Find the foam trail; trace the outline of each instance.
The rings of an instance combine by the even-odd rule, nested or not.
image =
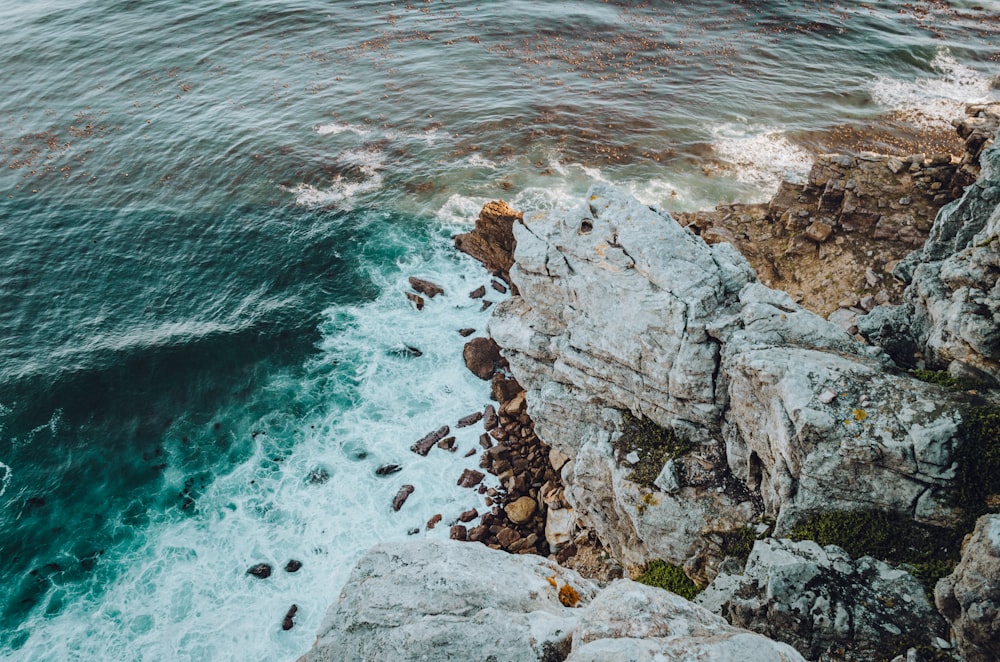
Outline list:
[[[315,127],[316,132],[320,135],[336,135],[347,132],[363,137],[373,134],[373,130],[363,126],[349,124],[329,123]]]
[[[737,181],[758,188],[763,198],[771,194],[782,180],[801,182],[807,175],[812,163],[812,157],[808,151],[795,145],[779,130],[774,128],[748,127],[731,124],[726,124],[713,129],[713,148],[719,157],[733,166]]]
[[[2,497],[10,484],[13,473],[12,468],[8,465],[0,461],[0,467],[3,471],[3,475],[0,478],[0,497]]]
[[[985,102],[992,98],[992,82],[990,78],[957,61],[947,49],[940,49],[930,63],[938,76],[907,81],[881,76],[870,81],[868,88],[874,102],[885,107],[902,111],[915,111],[910,119],[915,122],[930,127],[948,127],[952,119],[963,115],[965,106],[970,103]]]
[[[248,660],[294,659],[308,649],[328,605],[334,601],[353,563],[371,544],[404,539],[412,528],[429,538],[447,538],[448,522],[467,509],[484,506],[477,492],[456,485],[463,468],[478,466],[478,457],[463,457],[469,449],[478,449],[479,426],[454,430],[456,420],[489,402],[489,386],[464,368],[458,329],[470,326],[482,332],[489,315],[467,292],[489,282],[490,276],[468,257],[455,254],[445,232],[428,244],[409,235],[406,227],[387,226],[379,240],[389,254],[404,255],[389,263],[372,261],[370,275],[383,293],[367,304],[335,306],[327,311],[318,352],[300,372],[276,374],[266,386],[268,409],[241,434],[255,433],[248,458],[223,468],[197,499],[193,515],[174,509],[150,515],[153,521],[145,531],[105,554],[102,567],[122,569],[120,575],[107,577],[104,593],[73,596],[57,615],[46,616],[42,608],[21,627],[30,634],[19,654],[31,660],[94,659],[181,659]],[[444,424],[452,426],[458,452],[435,449],[425,458],[408,451],[413,441]],[[446,289],[418,312],[404,297],[409,274],[431,279]],[[417,487],[399,513],[388,507],[402,483]],[[257,562],[271,563],[275,572],[264,581],[245,574]],[[167,483],[184,484],[183,467],[171,464],[163,476]],[[292,603],[299,606],[293,630],[284,632],[280,622]],[[387,477],[375,476],[375,468],[390,463],[402,465],[400,472]],[[304,565],[295,575],[281,570],[292,557]],[[423,524],[440,512],[446,520],[428,532]],[[238,412],[218,412],[221,419],[236,420]]]

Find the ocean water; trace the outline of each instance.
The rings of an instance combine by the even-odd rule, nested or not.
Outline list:
[[[454,484],[479,436],[474,428],[458,431],[458,452],[418,457],[407,449],[418,437],[487,404],[489,389],[462,366],[460,327],[483,329],[489,314],[466,293],[490,281],[487,272],[451,249],[450,234],[468,229],[484,201],[501,198],[532,214],[570,203],[594,181],[614,182],[647,202],[689,211],[728,201],[766,199],[781,178],[803,178],[812,159],[843,126],[892,148],[893,132],[945,130],[967,103],[1000,98],[1000,2],[835,3],[707,2],[397,2],[90,0],[25,0],[0,4],[0,183],[0,586],[0,657],[18,660],[291,660],[305,651],[358,555],[378,541],[447,536],[447,526],[422,527],[437,512],[447,521],[482,501]],[[410,274],[435,280],[447,290],[419,312],[403,297]],[[417,488],[399,513],[388,505],[403,482]],[[245,574],[258,561],[276,566],[266,581]],[[401,463],[403,471],[380,479],[373,471],[384,463]],[[280,629],[291,604],[299,606],[293,630]],[[304,564],[294,575],[280,569],[291,558]]]

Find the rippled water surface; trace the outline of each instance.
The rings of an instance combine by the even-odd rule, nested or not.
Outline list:
[[[290,659],[304,652],[357,555],[376,541],[402,539],[437,512],[450,517],[481,502],[454,484],[477,437],[471,429],[458,435],[459,452],[418,457],[407,450],[417,437],[486,404],[489,389],[462,366],[460,327],[484,328],[488,313],[466,295],[489,275],[450,248],[449,236],[470,224],[484,201],[503,197],[529,213],[567,204],[595,181],[609,181],[667,209],[696,209],[735,199],[765,199],[781,177],[804,177],[814,152],[834,148],[899,150],[948,143],[948,124],[967,103],[999,98],[1000,2],[722,2],[361,2],[29,0],[0,4],[0,184],[0,584],[0,654],[15,659]],[[418,313],[403,296],[409,274],[433,279],[447,290]],[[387,506],[402,482],[417,488],[399,514]],[[248,567],[264,560],[277,570],[264,582],[245,574]],[[376,478],[373,469],[390,461],[405,467],[391,478]],[[281,620],[292,602],[300,606],[293,630],[281,631]],[[292,557],[304,564],[295,575],[278,569]],[[419,536],[447,536],[443,526]]]

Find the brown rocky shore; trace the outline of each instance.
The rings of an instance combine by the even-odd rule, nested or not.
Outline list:
[[[455,237],[456,247],[482,262],[504,295],[490,321],[488,336],[470,339],[463,354],[470,371],[491,383],[492,404],[459,420],[458,427],[482,425],[479,468],[495,477],[496,488],[471,466],[455,479],[482,494],[484,509],[436,515],[426,527],[446,521],[452,539],[481,545],[416,544],[375,548],[359,562],[306,660],[386,654],[402,645],[417,651],[458,651],[499,659],[575,660],[646,659],[982,661],[1000,658],[1000,398],[994,389],[1000,382],[1000,148],[991,147],[1000,125],[1000,104],[973,106],[957,125],[961,152],[904,156],[865,154],[820,155],[804,184],[783,183],[769,204],[721,206],[712,211],[671,214],[642,204],[610,186],[596,185],[577,208],[530,220],[501,201],[485,205],[472,232]],[[454,450],[444,427],[415,442],[413,451]],[[420,599],[405,598],[397,587],[411,587]],[[419,298],[429,284],[411,282]]]

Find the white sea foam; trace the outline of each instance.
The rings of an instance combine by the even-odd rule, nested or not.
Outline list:
[[[335,175],[327,187],[322,188],[309,184],[299,184],[293,187],[281,187],[296,196],[295,200],[297,205],[306,206],[337,206],[350,209],[352,200],[359,195],[379,190],[384,185],[381,171],[385,164],[385,155],[381,150],[372,148],[361,148],[342,152],[335,158],[335,164],[341,167],[356,167],[364,178],[359,180],[346,178],[342,175]]]
[[[435,213],[435,217],[442,222],[461,225],[468,224],[476,220],[482,207],[490,200],[486,197],[468,196],[460,194],[452,194],[447,200]]]
[[[315,128],[316,132],[321,135],[337,135],[343,133],[352,133],[356,135],[364,137],[372,134],[373,130],[366,126],[351,124],[330,123],[316,126]]]
[[[409,528],[421,528],[420,537],[447,538],[450,521],[471,507],[484,508],[480,494],[455,484],[463,468],[478,466],[478,457],[463,457],[468,449],[478,449],[479,425],[455,431],[457,453],[434,449],[423,458],[408,449],[422,435],[482,407],[488,402],[489,384],[470,374],[462,362],[460,327],[483,328],[488,316],[466,293],[490,279],[465,256],[456,256],[443,235],[428,248],[403,237],[404,228],[386,227],[387,240],[413,247],[397,265],[373,264],[370,269],[383,294],[368,304],[334,307],[328,311],[318,355],[305,367],[304,376],[275,375],[267,388],[270,397],[285,404],[263,414],[250,428],[257,431],[250,459],[224,469],[197,500],[193,516],[174,510],[155,517],[147,531],[123,547],[108,550],[99,567],[122,567],[122,575],[109,577],[103,594],[74,596],[57,616],[45,616],[41,607],[21,628],[32,633],[18,655],[31,660],[97,659],[291,660],[308,649],[328,605],[334,601],[356,558],[375,542],[406,539]],[[446,290],[418,312],[403,296],[410,274],[435,280]],[[399,513],[389,508],[394,494],[405,483],[416,487]],[[245,574],[248,567],[259,562],[271,563],[275,572],[264,581]],[[294,630],[282,632],[281,621],[292,603],[298,605]],[[171,463],[163,478],[170,483],[183,484],[182,468]],[[401,472],[378,478],[373,470],[385,463],[401,464]],[[321,467],[330,477],[324,484],[310,484],[306,477]],[[285,573],[281,568],[291,558],[304,562],[298,574]],[[424,355],[411,359],[394,352],[407,346],[418,347]],[[440,512],[445,520],[432,531],[423,530],[428,519]]]
[[[992,82],[990,78],[957,61],[947,49],[940,49],[930,63],[936,75],[915,80],[900,80],[882,76],[872,79],[868,86],[873,101],[881,106],[895,110],[908,111],[918,111],[912,116],[913,121],[930,126],[950,126],[950,121],[963,115],[966,104],[989,101],[992,97]]]
[[[797,182],[804,181],[812,164],[812,155],[806,150],[792,143],[781,130],[771,127],[759,127],[728,123],[713,128],[713,148],[720,159],[732,166],[732,171],[737,181],[758,189],[758,196],[763,199],[772,193],[782,180]]]
[[[2,475],[0,475],[0,497],[2,497],[7,490],[9,485],[10,485],[13,473],[12,468],[8,465],[0,461],[0,471],[2,471]]]

